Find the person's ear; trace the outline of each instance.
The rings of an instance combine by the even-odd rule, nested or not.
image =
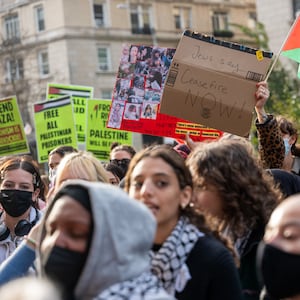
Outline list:
[[[297,140],[297,135],[293,135],[291,136],[290,137],[290,142],[292,146]]]
[[[32,198],[34,202],[38,199],[40,193],[40,189],[38,187],[33,193]]]
[[[185,187],[181,190],[181,194],[180,197],[181,197],[180,201],[180,205],[181,209],[185,209],[188,206],[192,199],[192,188],[191,186],[187,186]]]

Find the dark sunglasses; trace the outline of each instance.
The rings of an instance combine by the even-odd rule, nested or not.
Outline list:
[[[119,166],[122,165],[128,165],[130,161],[130,159],[119,159],[121,160],[116,159],[113,159],[109,161],[114,164]]]

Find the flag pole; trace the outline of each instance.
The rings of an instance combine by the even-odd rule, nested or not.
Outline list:
[[[268,79],[276,64],[279,59],[280,55],[285,44],[290,35],[296,24],[300,16],[299,14],[295,20],[294,20],[293,24],[290,29],[286,37],[273,61],[272,64],[269,69],[263,81],[267,82]]]

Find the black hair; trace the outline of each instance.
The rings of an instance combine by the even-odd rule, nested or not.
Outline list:
[[[31,158],[31,157],[24,155],[25,156],[11,157],[9,158],[1,165],[0,170],[0,182],[2,182],[4,178],[7,171],[21,169],[31,174],[32,174],[33,180],[34,191],[38,189],[40,189],[39,199],[40,198],[45,201],[45,188],[43,180],[41,178],[40,172],[39,170],[38,163]]]
[[[68,153],[78,152],[79,151],[75,148],[71,146],[60,146],[56,148],[49,152],[48,156],[54,155],[52,154],[57,154],[61,156],[62,157],[66,156],[64,155]]]
[[[121,168],[117,165],[113,163],[107,163],[103,165],[106,170],[107,171],[111,172],[114,176],[119,178],[119,180],[123,179],[123,178],[125,175],[123,169]]]

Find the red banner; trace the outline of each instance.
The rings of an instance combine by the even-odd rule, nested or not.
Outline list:
[[[124,45],[123,48],[112,99],[112,103],[108,120],[107,127],[141,133],[151,135],[169,137],[177,139],[184,139],[186,133],[189,133],[191,138],[195,141],[199,141],[218,138],[222,135],[222,131],[213,129],[168,115],[159,113],[160,102],[165,81],[176,49],[144,46],[130,45],[132,46]]]

